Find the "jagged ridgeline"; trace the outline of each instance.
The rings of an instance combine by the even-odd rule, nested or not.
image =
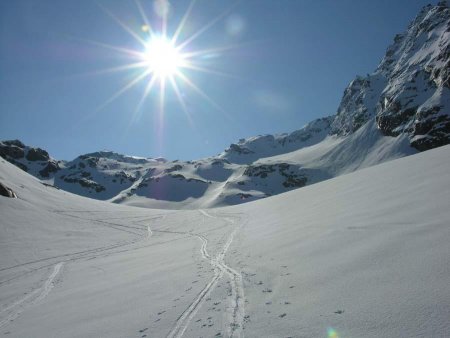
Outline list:
[[[435,6],[429,5],[423,8],[417,17],[413,20],[404,33],[395,35],[393,44],[388,47],[386,54],[375,72],[365,77],[357,77],[346,89],[335,119],[332,125],[332,134],[347,135],[357,130],[375,116],[377,126],[384,135],[391,136],[397,136],[403,133],[407,134],[411,145],[421,151],[444,145],[450,143],[450,96],[449,92],[450,82],[450,22],[449,1],[441,1]]]
[[[436,5],[425,6],[404,33],[396,35],[380,64],[372,74],[354,79],[345,90],[342,100],[335,115],[317,119],[298,130],[288,134],[258,136],[240,140],[217,156],[194,161],[169,161],[159,158],[141,158],[105,151],[82,155],[71,161],[59,161],[51,158],[45,150],[29,147],[17,140],[0,142],[0,156],[49,184],[80,195],[113,202],[146,207],[181,208],[197,208],[236,204],[277,194],[390,160],[450,143],[450,81],[449,77],[450,55],[450,11],[448,1],[441,1]]]

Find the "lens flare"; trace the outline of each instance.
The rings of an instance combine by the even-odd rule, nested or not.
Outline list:
[[[330,338],[339,338],[338,333],[332,328],[328,328],[327,333],[327,337]]]
[[[98,70],[85,75],[93,75],[129,71],[128,81],[95,109],[84,120],[88,119],[100,111],[127,92],[137,87],[144,82],[143,91],[134,108],[131,112],[130,122],[124,131],[125,135],[133,123],[137,122],[147,107],[146,102],[149,98],[158,102],[151,102],[149,111],[154,115],[157,132],[158,144],[162,142],[162,134],[164,126],[165,102],[171,94],[177,100],[191,127],[195,127],[190,109],[194,105],[189,105],[186,99],[188,93],[193,94],[208,102],[209,105],[229,119],[229,114],[222,108],[199,86],[189,76],[194,72],[242,80],[240,77],[209,68],[212,59],[220,57],[224,51],[241,47],[244,44],[214,47],[205,49],[196,49],[192,46],[193,42],[221,20],[225,18],[238,3],[237,1],[197,30],[189,33],[185,32],[185,27],[193,10],[196,1],[192,0],[172,33],[168,26],[168,17],[171,11],[171,5],[168,0],[159,0],[143,3],[139,0],[134,0],[140,16],[140,20],[132,20],[132,26],[101,4],[97,4],[100,9],[135,40],[139,43],[140,48],[133,49],[123,46],[118,46],[96,41],[89,39],[79,39],[85,42],[115,52],[129,60],[127,63],[110,68]],[[155,17],[156,13],[156,19],[151,23],[149,17]],[[156,95],[152,95],[153,91],[157,91]]]

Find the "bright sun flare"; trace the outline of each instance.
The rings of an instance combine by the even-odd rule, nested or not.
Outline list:
[[[153,36],[149,42],[143,55],[149,71],[154,73],[158,78],[163,79],[175,75],[179,70],[179,69],[185,65],[185,61],[182,55],[178,51],[176,47],[171,42],[171,41],[163,37]]]
[[[187,36],[182,40],[184,27],[194,6],[195,0],[191,2],[174,32],[169,35],[167,31],[167,16],[169,7],[157,15],[161,17],[161,27],[151,25],[140,0],[135,1],[143,22],[140,30],[133,29],[107,9],[99,5],[99,7],[136,40],[141,44],[143,50],[133,50],[120,46],[116,46],[90,40],[85,41],[116,51],[130,58],[131,62],[124,65],[103,70],[99,73],[133,70],[137,71],[137,75],[133,78],[96,109],[101,109],[141,82],[147,82],[144,91],[132,114],[132,122],[139,115],[142,107],[154,88],[159,91],[159,100],[158,117],[162,124],[164,109],[165,95],[168,85],[179,102],[190,123],[192,124],[191,116],[184,98],[186,89],[192,90],[218,110],[224,113],[223,109],[189,78],[189,72],[194,71],[228,77],[230,75],[203,66],[202,61],[215,57],[223,51],[234,48],[234,46],[224,46],[202,50],[194,50],[188,47],[191,43],[231,11],[233,6],[216,17],[197,31]],[[167,0],[155,0],[155,4],[168,4]]]

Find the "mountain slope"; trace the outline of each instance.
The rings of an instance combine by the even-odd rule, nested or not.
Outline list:
[[[450,290],[448,285],[450,256],[449,241],[450,235],[448,202],[450,198],[450,145],[375,166],[294,191],[247,204],[220,209],[227,212],[245,213],[249,220],[240,233],[233,249],[240,253],[229,258],[230,265],[242,269],[246,301],[245,313],[250,317],[245,330],[249,337],[272,336],[292,336],[319,337],[334,334],[340,337],[445,337],[450,327],[448,319]]]
[[[260,336],[353,336],[376,337],[423,336],[445,337],[450,328],[448,320],[450,291],[448,286],[450,258],[449,245],[450,145],[348,174],[284,194],[237,206],[209,210],[167,212],[133,208],[89,200],[47,186],[0,159],[0,179],[18,193],[17,199],[0,196],[1,227],[0,324],[2,332],[13,337],[81,337],[86,336],[137,337]]]
[[[364,77],[357,77],[346,89],[335,119],[332,125],[332,134],[345,135],[353,132],[359,128],[367,121],[376,116],[377,125],[384,135],[395,136],[402,134],[407,134],[413,147],[421,151],[450,143],[450,80],[449,76],[450,58],[450,11],[448,1],[441,1],[435,6],[429,5],[423,8],[404,33],[396,35],[393,44],[388,48],[384,58],[374,73]]]

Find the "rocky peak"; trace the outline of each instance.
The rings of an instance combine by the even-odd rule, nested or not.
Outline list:
[[[40,148],[27,146],[18,140],[6,140],[0,142],[0,156],[25,171],[39,177],[49,177],[51,173],[57,172],[60,168],[59,164],[49,156],[48,152]]]
[[[289,133],[270,135],[260,135],[244,139],[240,139],[238,143],[232,144],[218,157],[223,158],[235,163],[250,163],[260,158],[272,156],[292,151],[315,144],[323,140],[329,134],[331,123],[334,119],[334,115],[313,120],[300,129]]]
[[[388,48],[384,57],[375,72],[365,77],[357,77],[346,89],[332,125],[331,134],[346,135],[353,133],[368,121],[375,118],[378,128],[386,136],[397,136],[401,134],[407,134],[411,145],[421,151],[442,145],[450,143],[450,49],[449,45],[450,37],[450,11],[448,1],[441,1],[436,6],[428,5],[423,8],[404,33],[396,35],[392,44]]]
[[[331,126],[331,134],[335,134],[341,136],[350,134],[357,130],[371,118],[376,114],[376,106],[379,99],[381,89],[386,85],[386,78],[381,74],[375,73],[364,77],[359,76],[354,79],[345,90],[335,118]]]

